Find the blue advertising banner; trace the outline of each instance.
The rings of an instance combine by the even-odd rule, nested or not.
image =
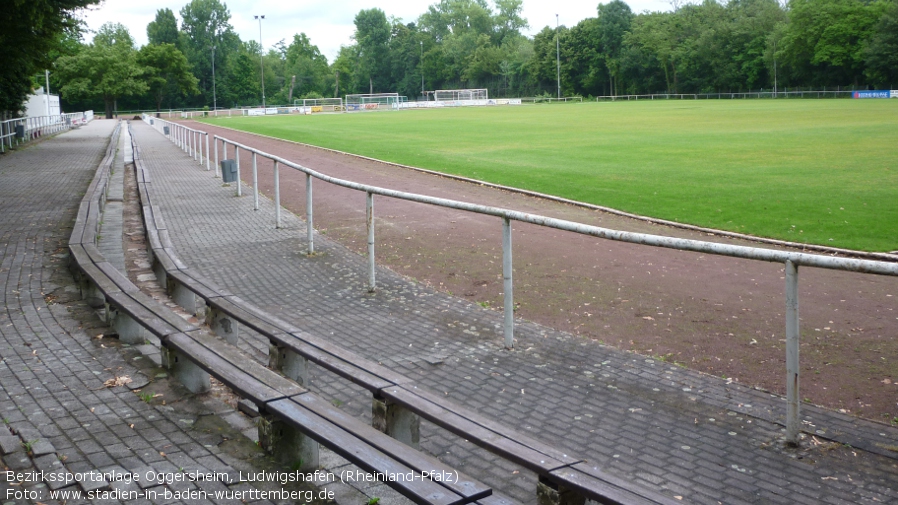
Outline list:
[[[891,94],[890,90],[875,90],[873,91],[854,91],[852,96],[855,98],[890,98]]]

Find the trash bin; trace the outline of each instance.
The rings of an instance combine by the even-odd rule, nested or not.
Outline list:
[[[170,128],[169,126],[165,126],[163,128],[165,136],[170,134]]]
[[[19,139],[24,139],[25,137],[25,127],[23,124],[19,124],[15,126],[15,137]]]
[[[236,160],[230,159],[220,161],[222,177],[223,182],[229,183],[230,182],[235,182],[237,179],[237,167]]]

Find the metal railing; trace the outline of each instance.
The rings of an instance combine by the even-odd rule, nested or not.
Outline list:
[[[168,136],[172,141],[185,152],[199,162],[200,166],[204,164],[207,171],[211,170],[210,159],[209,133],[187,127],[179,123],[169,121],[143,114],[143,120],[164,135]],[[216,175],[220,175],[218,166],[217,151],[215,163]],[[239,194],[239,175],[238,173],[238,196]]]
[[[0,122],[0,152],[4,152],[8,148],[14,147],[43,136],[60,132],[90,122],[93,118],[93,111],[47,116],[41,116],[12,119]]]
[[[503,221],[504,338],[506,349],[514,347],[514,310],[512,256],[512,220],[609,240],[650,246],[783,264],[785,269],[786,340],[787,388],[786,438],[789,443],[798,444],[801,424],[799,418],[799,334],[798,271],[800,266],[891,276],[898,276],[898,263],[775,250],[615,230],[518,211],[398,191],[349,181],[329,176],[282,158],[216,135],[213,140],[217,160],[218,142],[222,143],[222,152],[225,159],[229,144],[233,148],[238,167],[237,195],[242,195],[239,177],[239,151],[244,150],[252,154],[254,208],[258,211],[257,156],[265,157],[274,163],[274,176],[276,224],[280,228],[279,164],[289,167],[306,174],[306,212],[308,253],[314,253],[314,227],[312,178],[342,187],[366,193],[366,215],[368,266],[368,291],[376,290],[375,264],[374,207],[375,195],[498,217]]]
[[[599,96],[594,99],[598,102],[610,101],[665,100],[693,100],[716,99],[746,99],[779,98],[799,99],[804,98],[851,98],[853,91],[818,90],[814,91],[774,91],[747,92],[690,93],[684,94],[665,93],[620,95],[610,96]]]

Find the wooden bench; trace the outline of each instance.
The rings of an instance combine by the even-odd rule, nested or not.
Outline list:
[[[144,331],[158,337],[162,345],[163,363],[192,393],[204,392],[210,388],[209,376],[214,376],[238,395],[255,403],[263,417],[260,427],[260,443],[283,460],[302,461],[300,469],[309,470],[318,468],[318,442],[322,443],[363,469],[381,475],[409,475],[417,477],[409,480],[387,480],[386,484],[419,504],[461,505],[492,496],[491,488],[457,472],[435,459],[424,455],[343,413],[297,383],[262,365],[232,345],[191,324],[164,305],[141,291],[124,275],[107,262],[95,244],[101,197],[109,180],[101,177],[112,161],[103,163],[80,208],[70,240],[71,264],[86,296],[95,298],[105,305],[107,317],[124,341],[143,342]],[[190,297],[199,292],[214,310],[227,311],[228,317],[239,317],[244,324],[282,338],[299,329],[261,313],[233,295],[213,291],[202,279],[194,279],[165,245],[164,231],[157,228],[155,258],[172,282],[190,285]],[[456,476],[455,482],[434,477],[449,474]],[[161,217],[150,221],[155,226],[163,226]]]

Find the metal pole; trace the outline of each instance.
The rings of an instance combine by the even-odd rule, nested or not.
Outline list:
[[[376,287],[375,270],[374,243],[373,203],[373,194],[370,192],[366,192],[366,220],[368,236],[367,238],[368,256],[369,292],[374,292]]]
[[[421,71],[421,83],[422,97],[425,96],[424,78],[423,71],[423,41],[418,41],[420,42],[421,54],[421,59],[420,63]]]
[[[504,294],[504,329],[505,347],[512,350],[514,346],[514,309],[513,286],[512,237],[511,221],[506,216],[503,220],[503,264]]]
[[[222,160],[227,160],[227,143],[222,138]],[[216,172],[217,176],[219,176],[223,177],[220,166],[216,166]]]
[[[306,209],[307,231],[308,255],[314,255],[313,226],[313,199],[312,178],[310,174],[306,174]]]
[[[205,151],[206,157],[205,161],[206,165],[206,170],[209,171],[210,169],[210,159],[209,159],[211,154],[210,151],[209,134],[205,132]]]
[[[281,216],[280,199],[279,176],[279,165],[277,161],[274,161],[273,169],[274,177],[274,186],[275,206],[276,228],[281,228]]]
[[[236,182],[237,186],[236,190],[236,194],[238,197],[242,196],[241,174],[240,171],[240,162],[239,149],[235,143],[234,149],[235,151],[236,173]]]
[[[798,266],[788,259],[785,263],[786,295],[786,344],[787,390],[786,441],[790,445],[799,445],[800,428],[799,367],[799,309],[798,286]]]
[[[219,162],[218,140],[217,138],[213,138],[213,147],[215,158],[215,176],[218,177],[219,173],[218,174],[219,168]]]
[[[260,43],[260,63],[261,75],[262,97],[262,108],[265,109],[266,108],[265,97],[264,74],[264,47],[262,43],[262,28],[261,21],[266,18],[263,14],[259,16],[253,16],[259,21]]]
[[[561,99],[560,78],[560,51],[559,28],[559,16],[560,15],[556,14],[556,45],[557,67],[557,98]]]
[[[217,111],[217,96],[216,92],[215,69],[215,51],[216,47],[214,44],[212,47],[212,69],[213,91],[213,111]]]
[[[252,155],[253,184],[254,210],[259,210],[259,201],[258,178],[257,155],[254,151]]]

